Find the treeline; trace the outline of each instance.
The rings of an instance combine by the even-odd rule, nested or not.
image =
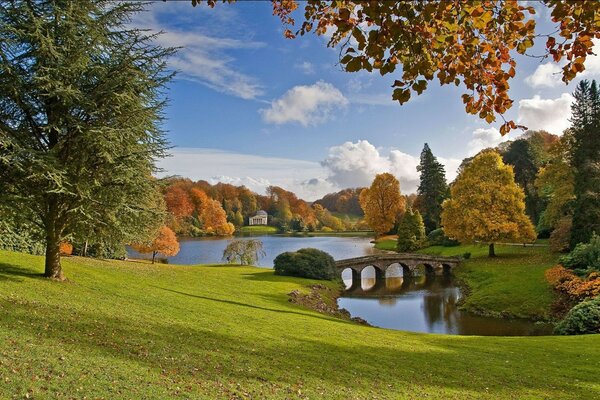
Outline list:
[[[248,224],[249,219],[262,209],[269,214],[268,225],[276,227],[282,232],[363,230],[369,228],[355,219],[335,217],[328,208],[318,202],[312,204],[299,198],[293,193],[276,186],[270,186],[265,195],[258,194],[243,186],[236,186],[224,183],[211,184],[202,180],[195,182],[189,179],[179,178],[168,178],[163,181],[163,190],[166,207],[168,213],[167,224],[175,233],[182,236],[231,235],[238,229]],[[356,195],[334,196],[345,198],[339,202],[343,209],[352,209],[354,215],[359,215],[353,202]],[[357,190],[351,188],[348,193]]]

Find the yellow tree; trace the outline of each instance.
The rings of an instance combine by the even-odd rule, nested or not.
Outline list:
[[[133,248],[140,253],[152,253],[152,263],[154,263],[156,255],[160,253],[166,256],[174,256],[179,252],[180,248],[176,235],[171,229],[166,226],[160,227],[160,229],[156,238],[150,243],[136,244],[132,244]]]
[[[389,173],[377,174],[370,188],[364,188],[359,197],[360,204],[364,212],[366,221],[373,231],[379,236],[391,230],[396,222],[398,215],[403,213],[405,208],[405,199],[400,192],[400,182],[391,174]]]
[[[513,168],[504,164],[500,155],[496,151],[490,150],[481,153],[473,159],[471,163],[462,170],[451,188],[451,198],[443,202],[442,223],[445,233],[449,236],[463,242],[481,242],[489,244],[489,257],[495,256],[494,243],[500,241],[532,242],[536,237],[533,225],[525,213],[524,192],[515,182]]]

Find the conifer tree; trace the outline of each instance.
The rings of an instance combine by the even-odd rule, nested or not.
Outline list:
[[[418,210],[413,211],[409,209],[404,214],[399,224],[398,231],[398,235],[397,250],[400,252],[408,252],[417,250],[423,247],[426,239],[425,232],[425,228],[422,217]]]
[[[440,216],[442,208],[442,203],[448,194],[448,188],[445,177],[445,171],[443,166],[432,153],[426,142],[420,156],[420,163],[416,168],[420,173],[420,183],[418,188],[419,202],[421,206],[424,223],[427,233],[440,227]]]
[[[52,1],[18,1],[0,2],[0,203],[16,210],[38,227],[46,247],[45,276],[60,280],[64,278],[60,262],[59,245],[65,238],[91,231],[124,243],[154,235],[162,223],[160,194],[152,177],[155,158],[163,156],[166,144],[159,124],[164,103],[163,90],[171,75],[166,68],[166,59],[173,51],[153,44],[151,35],[126,25],[133,14],[143,10],[143,4],[102,0]]]
[[[575,170],[575,178],[574,185],[575,199],[571,237],[571,249],[579,243],[588,242],[594,232],[600,233],[600,94],[595,80],[590,83],[585,80],[579,83],[574,93],[575,101],[572,106],[572,129],[574,137],[573,153],[571,159],[571,163]]]

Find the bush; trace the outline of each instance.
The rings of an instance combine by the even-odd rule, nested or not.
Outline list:
[[[568,335],[600,333],[600,297],[580,303],[571,309],[566,316],[556,327],[554,332],[557,334]]]
[[[576,245],[575,249],[568,254],[560,258],[560,263],[564,266],[573,270],[578,275],[583,276],[591,272],[600,272],[600,237],[594,233],[589,243],[580,243]]]
[[[447,247],[458,246],[459,242],[446,236],[442,228],[440,228],[432,231],[428,234],[427,239],[429,245],[434,246],[442,246]]]
[[[305,248],[294,252],[285,252],[277,256],[274,261],[274,269],[276,275],[294,276],[312,279],[330,280],[336,277],[337,272],[335,266],[335,262],[332,256],[327,253],[317,249],[311,248]]]

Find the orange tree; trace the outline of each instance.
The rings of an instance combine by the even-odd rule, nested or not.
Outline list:
[[[474,158],[472,162],[463,169],[451,187],[451,198],[444,201],[442,215],[442,223],[445,234],[462,242],[481,242],[489,244],[489,257],[495,256],[494,243],[500,241],[510,241],[529,242],[535,240],[536,236],[533,225],[525,213],[524,192],[515,182],[513,168],[504,164],[501,157],[496,151],[490,150],[481,153]]]
[[[365,219],[368,224],[378,236],[389,232],[394,226],[397,220],[399,214],[403,214],[405,207],[405,199],[400,192],[400,183],[391,173],[384,173],[377,175],[369,188],[365,188],[361,193],[359,199],[360,203],[365,215]]]
[[[311,0],[301,3],[304,10],[298,10],[300,2],[293,0],[272,0],[273,13],[280,18],[285,27],[284,36],[292,38],[312,32],[330,37],[327,46],[340,48],[340,65],[348,72],[377,70],[382,76],[400,71],[393,83],[393,98],[401,104],[407,102],[413,93],[420,94],[427,88],[428,82],[437,79],[441,85],[451,84],[465,86],[466,92],[462,97],[467,112],[478,116],[490,123],[494,121],[512,106],[513,101],[509,96],[509,82],[515,75],[515,53],[542,58],[551,58],[554,62],[565,61],[561,78],[566,84],[585,69],[584,64],[587,56],[592,54],[593,38],[600,38],[600,2],[593,0],[566,1],[554,0],[543,0],[538,3],[547,7],[554,26],[554,33],[536,33],[535,9],[528,3],[515,0],[458,0],[424,1],[418,0],[390,1],[386,0],[338,1]],[[545,51],[539,54],[527,53],[537,39],[545,41]],[[512,121],[504,121],[500,130],[503,135],[518,126]],[[209,6],[214,7],[218,0],[206,0]],[[190,0],[194,6],[204,1]],[[230,4],[235,0],[222,0]],[[296,19],[302,22],[296,26]]]
[[[156,255],[160,253],[166,256],[174,256],[179,252],[180,248],[176,235],[171,229],[166,226],[162,226],[159,230],[157,235],[151,243],[132,244],[132,247],[141,254],[152,253],[152,263],[154,263]]]

